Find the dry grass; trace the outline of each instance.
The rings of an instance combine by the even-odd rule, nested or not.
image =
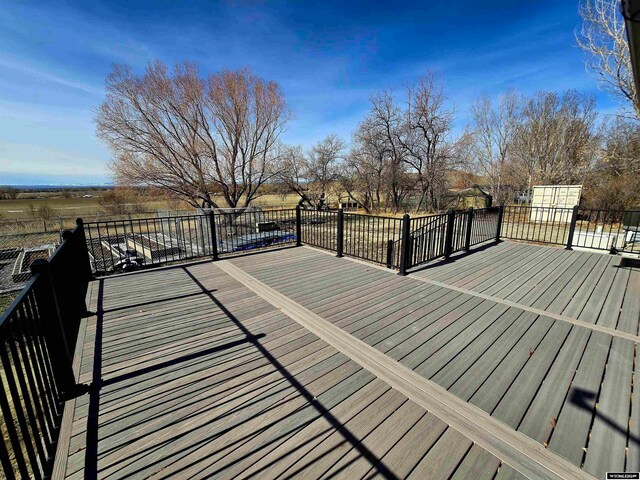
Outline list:
[[[20,292],[18,291],[14,292],[4,294],[0,294],[0,315],[5,312],[5,311],[11,304],[18,294]]]

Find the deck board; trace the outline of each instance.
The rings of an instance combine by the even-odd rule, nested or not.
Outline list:
[[[82,377],[85,382],[99,377],[100,389],[77,399],[68,444],[68,457],[63,464],[66,478],[157,478],[249,478],[254,475],[264,478],[313,471],[318,479],[348,455],[347,467],[370,474],[393,472],[383,459],[385,455],[400,479],[407,468],[405,458],[410,451],[412,467],[425,456],[432,443],[418,442],[437,425],[443,432],[448,425],[412,402],[227,275],[205,263],[107,278],[92,284],[91,293],[100,316],[91,318],[82,347]],[[166,278],[172,294],[159,295],[159,279]],[[425,296],[420,306],[427,305],[431,294]],[[382,285],[388,280],[385,273],[377,284]],[[501,461],[491,455],[492,465]]]
[[[110,277],[91,284],[89,298],[99,316],[89,318],[78,363],[82,382],[100,381],[100,389],[76,399],[68,442],[66,476],[185,478],[384,478],[522,478],[520,473],[329,345],[236,279],[207,262]],[[548,449],[599,477],[606,470],[637,470],[640,463],[640,418],[634,341],[527,310],[531,307],[637,335],[640,327],[640,272],[636,263],[613,256],[505,242],[399,277],[394,271],[339,258],[308,248],[288,248],[224,260],[365,343],[538,442],[549,442]],[[578,388],[594,395],[576,401]],[[442,284],[424,283],[420,278],[437,280]],[[501,298],[517,305],[500,303]]]
[[[575,417],[575,407],[569,400],[569,388],[579,366],[595,362],[594,368],[602,376],[606,359],[598,357],[592,347],[587,350],[585,364],[581,363],[584,349],[591,337],[611,339],[610,335],[591,331],[583,327],[498,303],[500,297],[522,301],[523,308],[534,306],[558,314],[565,312],[584,318],[596,291],[603,288],[602,277],[608,284],[610,292],[617,277],[628,279],[625,286],[620,279],[614,296],[602,302],[614,310],[624,311],[628,330],[630,312],[637,316],[636,300],[629,295],[629,288],[638,268],[627,268],[618,275],[620,257],[505,242],[497,247],[509,253],[506,264],[500,264],[501,253],[489,249],[446,263],[413,273],[407,277],[383,280],[376,276],[370,287],[358,283],[350,294],[344,292],[348,284],[343,284],[334,302],[331,295],[318,295],[306,281],[307,275],[303,270],[295,281],[271,284],[269,273],[258,265],[247,261],[241,267],[249,274],[391,357],[542,443],[554,435],[563,439],[565,426],[577,421],[572,440],[575,446],[559,446],[560,440],[552,441],[550,448],[580,465],[579,451],[583,452],[591,432],[590,411],[583,410]],[[318,253],[325,256],[323,276],[331,276],[332,266],[350,262],[353,277],[366,276],[372,267]],[[453,290],[447,292],[448,281],[453,285],[496,294],[496,303]],[[410,278],[415,275],[429,279],[431,274],[445,285],[424,284],[421,288]],[[633,362],[633,341],[616,339],[624,345],[625,362]],[[611,396],[622,395],[630,386],[630,380],[624,385],[610,385]],[[523,269],[519,278],[517,265],[530,258],[532,268]],[[624,433],[618,433],[617,443],[626,442]],[[601,313],[590,312],[594,324]],[[600,472],[595,466],[588,464],[589,471]],[[597,372],[586,383],[595,382]],[[500,272],[509,277],[506,282],[500,276]],[[394,281],[399,295],[393,295]],[[491,277],[492,266],[497,275]]]

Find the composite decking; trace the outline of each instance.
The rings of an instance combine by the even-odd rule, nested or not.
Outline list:
[[[92,283],[90,301],[97,315],[89,319],[78,347],[79,381],[94,384],[90,394],[75,399],[72,422],[64,431],[56,463],[55,478],[470,478],[563,478],[552,473],[562,467],[576,478],[603,477],[606,471],[640,470],[640,402],[634,385],[640,304],[640,271],[633,259],[505,242],[400,277],[392,271],[304,247],[277,250],[219,261],[185,265],[107,278]]]

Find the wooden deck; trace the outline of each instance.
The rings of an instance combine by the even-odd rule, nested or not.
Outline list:
[[[91,302],[98,315],[90,318],[78,352],[80,381],[94,384],[90,394],[75,400],[73,423],[60,443],[55,478],[482,478],[603,478],[606,471],[640,471],[640,409],[634,384],[636,343],[640,318],[640,268],[618,257],[504,242],[402,277],[388,270],[303,247],[106,278],[92,283]]]

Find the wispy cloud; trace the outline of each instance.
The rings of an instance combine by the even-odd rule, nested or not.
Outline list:
[[[68,88],[78,90],[96,96],[104,96],[104,88],[74,80],[70,75],[66,76],[58,75],[46,70],[41,67],[37,67],[26,62],[19,61],[14,59],[0,57],[0,68],[12,70],[24,76],[32,76]]]
[[[369,97],[380,88],[396,89],[429,69],[439,73],[456,108],[459,130],[466,124],[469,104],[480,94],[497,95],[510,87],[525,92],[573,88],[596,95],[602,112],[611,113],[617,107],[584,71],[582,54],[575,46],[574,31],[579,21],[575,0],[544,0],[523,6],[520,2],[486,1],[480,8],[474,0],[462,0],[453,7],[447,2],[407,2],[400,7],[395,4],[329,1],[320,3],[278,2],[162,2],[113,0],[105,3],[43,2],[39,1],[4,2],[0,13],[0,129],[0,175],[31,177],[38,172],[108,177],[108,150],[95,138],[92,116],[104,95],[104,80],[114,63],[127,63],[140,72],[150,60],[160,59],[170,64],[187,60],[199,61],[204,74],[224,68],[251,67],[257,74],[280,83],[296,116],[289,126],[284,140],[308,146],[332,131],[348,139],[369,106]]]

